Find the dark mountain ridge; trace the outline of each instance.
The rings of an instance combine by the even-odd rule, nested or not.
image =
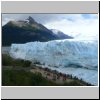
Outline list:
[[[13,43],[23,43],[30,42],[39,41],[43,42],[53,40],[60,39],[62,38],[57,37],[59,36],[54,35],[54,33],[50,30],[46,28],[46,27],[41,24],[36,22],[30,15],[26,20],[13,21],[9,21],[7,24],[2,27],[2,46],[9,46]]]

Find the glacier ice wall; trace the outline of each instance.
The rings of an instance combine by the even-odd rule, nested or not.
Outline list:
[[[89,40],[80,40],[72,39],[68,39],[66,40],[57,40],[46,42],[31,42],[23,44],[12,44],[10,52],[10,56],[16,59],[18,58],[21,59],[29,60],[33,62],[41,62],[39,63],[54,67],[66,67],[78,65],[76,66],[80,67],[84,67],[90,69],[92,69],[97,68],[98,64],[98,46],[97,41]]]

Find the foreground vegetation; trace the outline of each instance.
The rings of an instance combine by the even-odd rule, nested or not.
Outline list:
[[[2,85],[5,86],[45,86],[52,85],[50,86],[54,85],[58,85],[57,84],[50,81],[42,77],[40,73],[38,73],[34,74],[30,72],[26,72],[22,70],[21,71],[13,70],[3,70],[2,75]]]
[[[81,86],[81,84],[76,80],[75,80],[71,82],[60,84],[58,84],[54,82],[43,77],[42,76],[40,73],[34,73],[28,72],[21,70],[3,70],[2,73],[2,85],[5,86]]]
[[[77,80],[79,79],[75,77],[73,79],[69,74],[68,78],[73,80],[69,82],[65,82],[58,84],[60,83],[56,83],[54,80],[50,80],[47,78],[43,77],[41,73],[37,72],[38,73],[34,73],[30,72],[30,69],[33,69],[30,67],[31,63],[30,61],[26,61],[18,59],[15,59],[17,60],[11,58],[10,56],[3,54],[2,57],[2,66],[3,64],[2,69],[2,85],[5,86],[86,86],[84,85],[88,86],[86,85],[90,86],[91,85],[81,80]],[[49,69],[48,71],[47,67],[45,70],[50,72],[50,71]],[[52,74],[54,72],[52,71],[51,71]]]
[[[31,63],[31,62],[27,60],[27,61],[19,59],[14,59],[10,57],[10,56],[6,54],[2,54],[2,65],[5,66],[17,66],[26,67],[30,67]]]

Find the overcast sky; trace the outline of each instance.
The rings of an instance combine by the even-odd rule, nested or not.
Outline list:
[[[51,29],[56,29],[61,31],[68,35],[81,38],[85,38],[90,39],[88,38],[92,39],[90,38],[94,39],[92,38],[98,38],[99,30],[99,24],[98,15],[96,14],[2,14],[2,25],[5,25],[8,21],[13,20],[24,20],[28,18],[28,16],[30,16],[34,18],[37,22],[42,24],[48,28]]]

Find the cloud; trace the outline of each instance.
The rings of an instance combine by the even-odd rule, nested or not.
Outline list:
[[[10,21],[11,20],[15,20],[10,18],[6,18],[2,21],[2,25],[4,25]]]
[[[2,14],[2,23],[6,23],[7,21],[14,19],[14,20],[21,20],[22,19],[22,20],[24,19],[24,20],[27,19],[29,16],[33,17],[36,21],[42,24],[44,24],[55,20],[60,20],[62,18],[62,16],[65,16],[66,14]],[[6,20],[7,18],[8,20]],[[6,21],[5,21],[6,20]]]
[[[19,20],[21,16],[20,14],[2,14],[2,27],[4,25],[8,22],[12,20]]]
[[[81,38],[97,38],[99,33],[99,26],[98,15],[96,14],[2,14],[2,25],[6,24],[9,20],[17,20],[21,19],[19,20],[27,19],[28,16],[32,16],[37,22],[42,24],[46,26],[47,28],[52,29],[57,29],[65,33],[66,34],[70,35],[74,37]]]
[[[89,18],[87,15],[87,18],[82,16],[82,14],[77,15],[79,14],[75,15],[71,15],[67,16],[62,19],[58,21],[59,20],[56,20],[52,22],[46,23],[45,26],[50,29],[58,29],[65,33],[66,34],[70,35],[76,38],[82,38],[83,40],[83,38],[87,39],[85,38],[89,39],[98,38],[99,28],[99,24],[98,19],[96,13],[95,15],[91,14],[93,15],[89,15]],[[70,17],[70,21],[69,19]]]

